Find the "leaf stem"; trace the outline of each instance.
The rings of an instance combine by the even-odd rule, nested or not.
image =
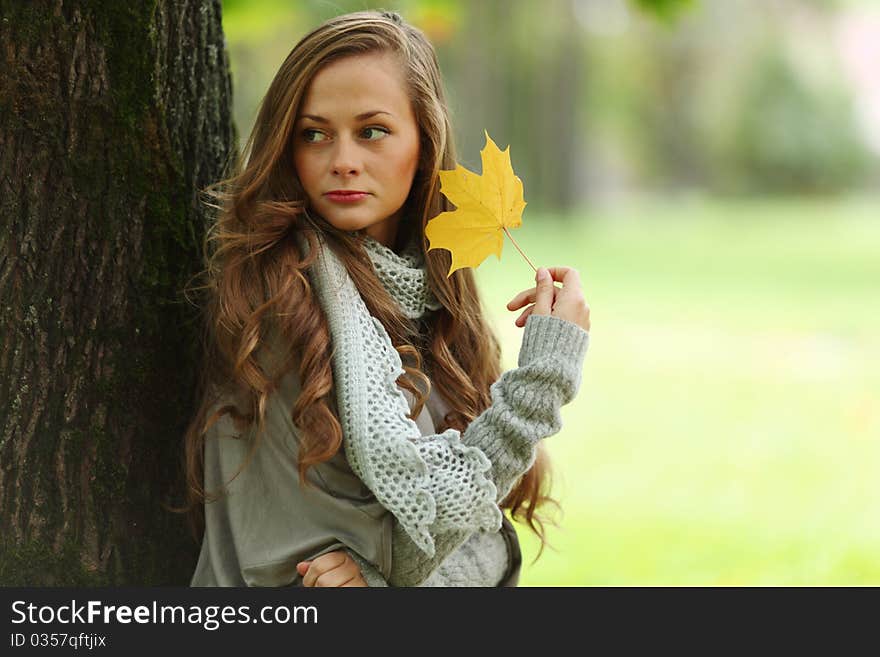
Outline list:
[[[506,226],[502,226],[503,231],[505,232],[512,242],[516,248],[525,259],[537,274],[537,269],[534,265],[520,248],[510,233]]]

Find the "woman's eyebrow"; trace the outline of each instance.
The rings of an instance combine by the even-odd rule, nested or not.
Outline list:
[[[379,114],[387,114],[393,117],[388,111],[377,110],[361,113],[354,118],[359,121],[367,119]],[[319,123],[328,123],[329,121],[325,118],[320,116],[308,114],[304,114],[299,117],[300,120],[307,118]]]

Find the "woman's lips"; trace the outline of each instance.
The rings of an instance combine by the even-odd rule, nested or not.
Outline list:
[[[355,193],[328,193],[324,195],[330,200],[339,203],[351,203],[359,201],[370,195],[364,192],[357,192]]]

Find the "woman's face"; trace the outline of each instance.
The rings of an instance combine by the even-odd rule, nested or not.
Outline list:
[[[294,165],[311,207],[336,228],[347,231],[361,230],[390,248],[394,243],[398,224],[419,162],[419,130],[405,87],[401,67],[390,53],[370,53],[362,55],[349,56],[326,65],[313,78],[307,90],[294,127]],[[345,201],[328,194],[336,190],[357,191],[366,193],[352,200]]]

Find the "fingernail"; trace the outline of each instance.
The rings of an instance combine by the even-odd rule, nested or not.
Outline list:
[[[542,267],[538,269],[537,276],[537,280],[541,281],[545,280],[549,277],[549,273],[547,269]]]

